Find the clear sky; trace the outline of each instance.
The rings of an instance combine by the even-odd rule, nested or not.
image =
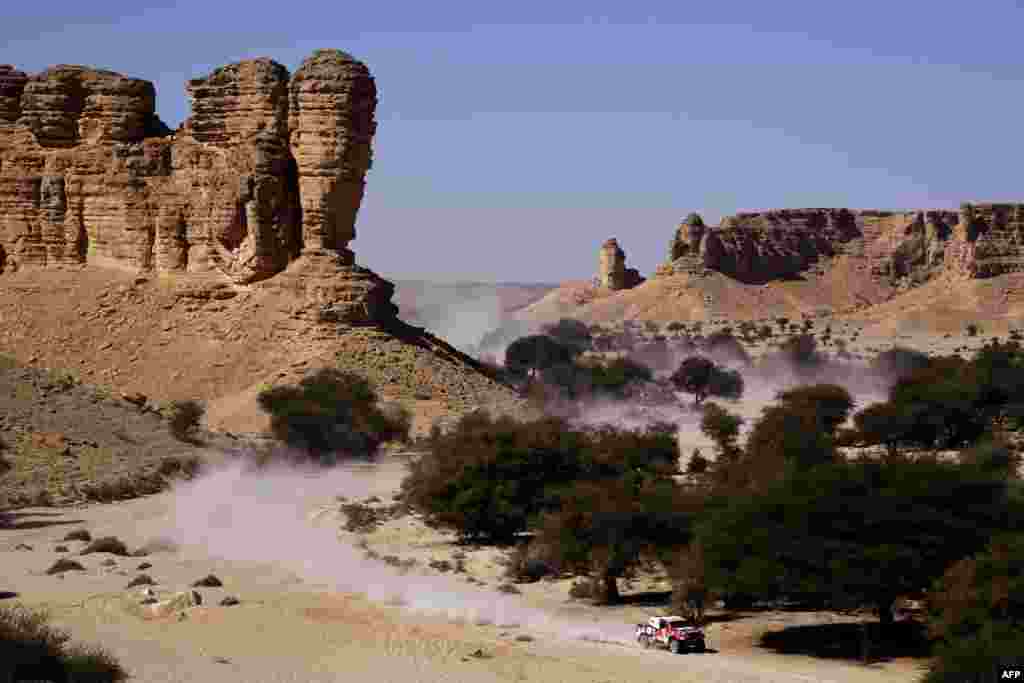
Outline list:
[[[593,276],[600,242],[615,235],[627,253],[628,264],[648,274],[663,259],[674,225],[694,209],[711,221],[736,210],[812,206],[892,208],[954,207],[964,200],[1023,200],[1024,2],[1007,0],[930,0],[642,2],[561,0],[502,2],[238,2],[230,0],[5,2],[0,19],[0,61],[34,73],[56,63],[91,64],[155,82],[160,116],[174,128],[189,114],[184,82],[234,60],[267,55],[294,70],[315,47],[339,47],[367,62],[377,79],[380,96],[375,158],[353,245],[359,261],[385,276],[496,281],[556,281]]]

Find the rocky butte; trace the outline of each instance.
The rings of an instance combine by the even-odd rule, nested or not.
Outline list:
[[[615,238],[611,238],[602,244],[599,253],[598,274],[596,280],[598,286],[614,291],[631,288],[636,286],[644,281],[637,270],[632,268],[625,268],[625,254]]]
[[[837,208],[790,209],[741,213],[724,218],[718,226],[706,226],[698,214],[692,214],[678,227],[671,240],[667,262],[658,268],[657,275],[687,274],[700,276],[716,271],[742,282],[756,284],[801,277],[804,273],[823,270],[831,257],[846,256],[859,262],[856,268],[868,271],[873,278],[919,282],[942,274],[962,278],[983,278],[1021,270],[1024,265],[1024,204],[1002,203],[964,203],[959,211],[943,210],[890,211]]]
[[[291,75],[283,65],[264,57],[228,65],[187,83],[193,114],[177,131],[170,131],[155,114],[155,91],[151,82],[85,66],[58,65],[34,76],[0,65],[0,270],[94,264],[154,273],[210,278],[233,284],[288,289],[308,304],[296,314],[351,324],[383,322],[394,318],[393,285],[357,264],[349,247],[371,162],[377,99],[376,83],[365,64],[338,50],[317,50]]]

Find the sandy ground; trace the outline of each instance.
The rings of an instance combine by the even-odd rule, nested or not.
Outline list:
[[[366,537],[369,547],[385,552],[389,547],[422,561],[405,575],[378,561],[353,562],[355,535],[336,529],[343,519],[327,484],[306,492],[287,477],[254,482],[266,489],[256,508],[248,495],[253,482],[228,481],[221,490],[224,500],[210,508],[200,495],[172,492],[121,503],[62,509],[33,508],[20,511],[8,528],[0,530],[0,590],[17,592],[19,597],[2,601],[48,608],[56,625],[69,629],[75,640],[102,645],[112,650],[138,681],[302,682],[356,680],[417,682],[438,681],[564,681],[573,683],[635,681],[911,681],[917,677],[921,660],[896,660],[872,666],[774,653],[755,647],[756,633],[772,627],[832,617],[801,614],[771,614],[709,626],[709,653],[680,656],[642,650],[631,642],[632,625],[653,611],[636,605],[610,610],[568,602],[562,585],[544,582],[522,586],[523,595],[503,596],[489,589],[500,581],[500,565],[493,551],[470,551],[466,564],[472,576],[489,588],[457,587],[455,577],[442,577],[425,566],[426,558],[450,557],[455,548],[448,539],[408,517],[393,521]],[[87,570],[54,577],[43,572],[60,554],[54,550],[68,530],[82,528],[123,539],[131,549],[159,537],[185,538],[177,548],[141,558],[94,554],[78,558]],[[152,618],[139,604],[138,589],[124,589],[143,560],[161,598],[187,588],[195,580],[212,572],[224,582],[223,588],[199,588],[204,604],[163,618]],[[354,468],[343,481],[345,495],[391,497],[404,471],[404,459],[395,457],[373,467]],[[218,529],[218,505],[231,506],[249,519],[235,519],[225,536],[181,536],[180,529],[206,520],[211,535]],[[270,528],[259,509],[276,516],[280,501],[299,502],[303,526]],[[505,601],[504,618],[486,620],[449,605],[463,600]],[[450,607],[428,614],[387,602],[386,594],[405,591],[406,603],[437,599]],[[320,532],[318,550],[300,558],[297,540],[306,530]],[[599,643],[568,636],[573,626],[603,634]],[[225,541],[235,535],[259,540],[255,550]],[[238,596],[242,604],[228,608],[217,605],[224,595]],[[544,626],[534,617],[542,611],[557,620]],[[84,544],[70,541],[67,547],[74,555]]]

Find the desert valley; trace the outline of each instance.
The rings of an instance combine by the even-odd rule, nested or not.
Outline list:
[[[317,49],[293,71],[269,57],[239,60],[186,82],[191,114],[174,130],[159,118],[151,81],[90,66],[60,64],[34,74],[0,64],[0,681],[533,681],[828,681],[849,683],[979,680],[1024,643],[1021,447],[1024,372],[1024,204],[964,197],[958,209],[786,208],[725,214],[715,225],[690,208],[664,228],[665,258],[649,273],[627,265],[627,249],[649,236],[624,231],[572,247],[592,255],[593,277],[552,283],[389,281],[360,262],[352,246],[375,152],[379,81],[363,61],[339,49]],[[675,613],[703,631],[701,651],[679,656],[637,638],[636,624]]]

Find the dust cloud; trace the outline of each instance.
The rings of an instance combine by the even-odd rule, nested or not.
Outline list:
[[[374,601],[402,606],[410,610],[473,623],[529,630],[556,637],[626,643],[632,641],[632,625],[614,621],[587,621],[563,617],[524,605],[519,597],[464,585],[446,575],[418,575],[415,568],[405,573],[380,561],[369,558],[338,534],[338,519],[331,512],[338,509],[337,495],[359,500],[372,495],[386,496],[373,466],[342,464],[333,468],[279,464],[255,469],[240,459],[207,472],[191,482],[183,482],[174,488],[169,527],[162,533],[183,546],[201,546],[210,556],[232,561],[275,564],[294,573],[308,583],[323,584],[338,592],[361,594]]]

